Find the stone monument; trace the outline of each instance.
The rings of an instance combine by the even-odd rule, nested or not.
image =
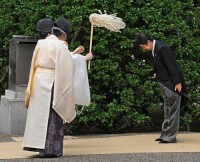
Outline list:
[[[8,88],[9,89],[5,90],[5,95],[1,96],[0,119],[0,132],[12,135],[23,135],[24,133],[26,118],[26,114],[27,110],[24,106],[24,92],[26,88],[28,81],[31,62],[33,52],[37,41],[36,37],[26,36],[14,35],[12,39],[10,40],[9,45],[9,73]]]

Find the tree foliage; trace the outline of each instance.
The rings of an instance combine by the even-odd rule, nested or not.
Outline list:
[[[5,69],[8,62],[8,44],[13,35],[26,35],[37,36],[36,24],[39,19],[47,17],[54,20],[61,16],[63,16],[70,20],[71,24],[71,29],[68,41],[71,50],[80,45],[84,45],[87,51],[89,50],[90,28],[89,15],[92,13],[98,13],[98,10],[106,10],[108,14],[117,13],[117,16],[122,18],[126,24],[126,28],[120,33],[111,32],[103,28],[94,28],[93,47],[92,51],[95,57],[92,61],[89,73],[89,78],[91,90],[92,104],[86,108],[80,116],[70,125],[72,131],[77,130],[82,127],[93,128],[101,128],[108,132],[118,132],[125,128],[132,130],[136,128],[144,127],[153,128],[152,120],[150,113],[153,111],[162,109],[162,101],[157,83],[150,80],[152,68],[151,64],[152,60],[150,52],[145,52],[140,50],[135,46],[134,39],[136,34],[141,31],[147,32],[155,38],[166,42],[171,46],[182,69],[189,92],[190,99],[187,110],[189,113],[183,114],[181,124],[183,128],[189,122],[200,120],[200,89],[199,85],[200,79],[200,6],[199,1],[195,0],[142,0],[130,0],[126,1],[118,0],[50,0],[44,1],[40,0],[36,1],[18,0],[1,0],[0,5],[0,33],[1,37],[0,42],[1,51],[0,63],[1,69]],[[0,78],[1,88],[1,93],[3,93],[7,82],[5,75]]]

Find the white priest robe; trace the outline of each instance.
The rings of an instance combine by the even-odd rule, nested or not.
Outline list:
[[[90,94],[89,84],[87,70],[86,60],[85,56],[83,56],[79,54],[72,54],[73,62],[74,62],[74,66],[75,70],[74,71],[74,101],[76,105],[80,105],[87,106],[89,105],[91,101]]]
[[[27,117],[25,132],[22,147],[29,147],[33,148],[44,149],[45,145],[47,130],[49,116],[51,96],[51,90],[54,83],[54,89],[53,108],[63,120],[65,122],[71,122],[75,118],[76,114],[74,98],[74,83],[73,85],[74,77],[74,66],[71,55],[67,47],[64,42],[59,40],[56,36],[52,35],[43,40],[39,40],[36,46],[33,54],[30,73],[29,77],[29,81],[25,95],[25,105],[28,106]]]

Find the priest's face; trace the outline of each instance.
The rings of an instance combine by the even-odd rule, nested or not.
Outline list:
[[[144,50],[149,50],[147,51],[152,50],[153,42],[149,41],[147,41],[147,44],[140,44],[139,46]]]

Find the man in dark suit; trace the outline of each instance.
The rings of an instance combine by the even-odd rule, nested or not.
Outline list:
[[[154,74],[159,84],[160,84],[162,96],[164,100],[164,121],[162,125],[162,131],[161,136],[157,139],[154,141],[159,141],[159,143],[175,143],[176,141],[176,136],[179,130],[180,108],[181,102],[181,98],[182,94],[186,94],[186,90],[182,75],[180,70],[176,62],[175,57],[170,47],[166,44],[162,42],[157,40],[153,40],[150,36],[144,33],[141,33],[136,36],[136,43],[143,49],[152,51],[153,59],[154,57],[154,62],[153,66]]]

